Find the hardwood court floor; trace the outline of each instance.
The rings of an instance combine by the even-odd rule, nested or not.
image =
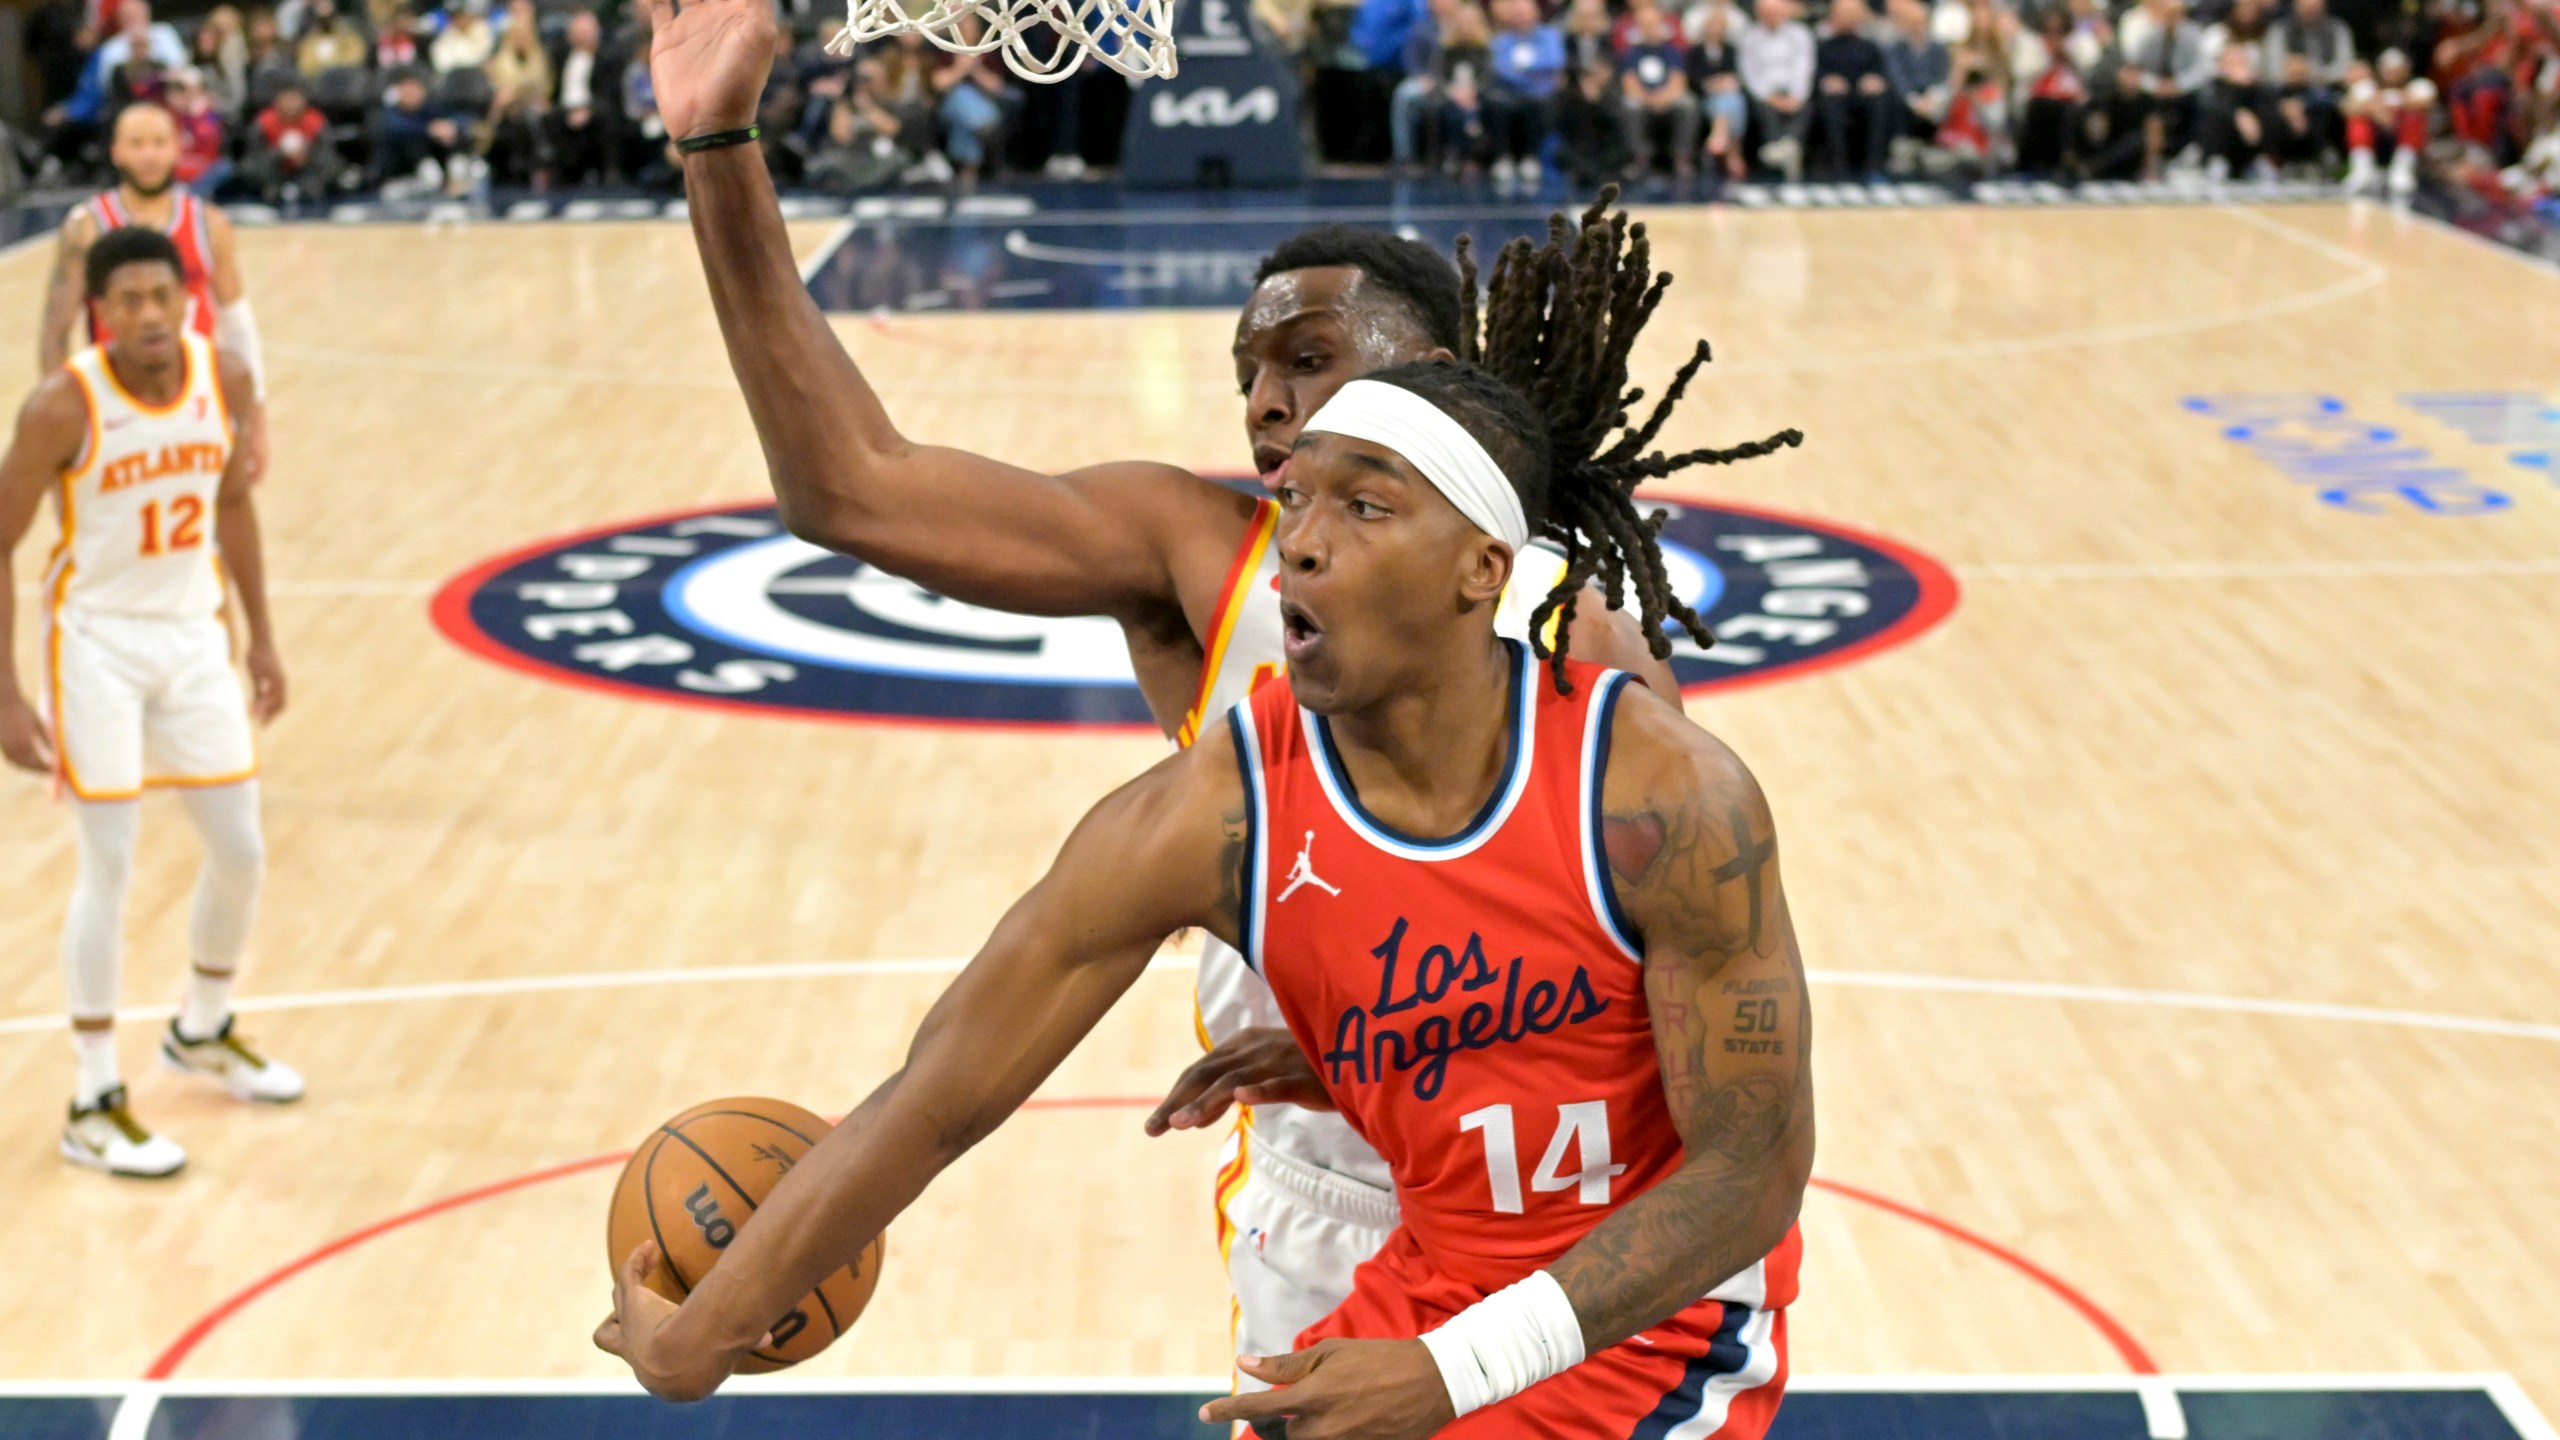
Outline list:
[[[2560,490],[2399,405],[2408,391],[2538,388],[2560,373],[2560,277],[2379,209],[1661,213],[1656,252],[1682,278],[1640,356],[1656,375],[1701,331],[1724,358],[1669,437],[1684,446],[1802,425],[1802,451],[1706,477],[1698,493],[1838,520],[1909,542],[1955,567],[1963,604],[1922,641],[1842,669],[1693,704],[1756,768],[1777,808],[1821,1021],[1822,1173],[1925,1208],[2017,1249],[2087,1292],[2173,1371],[2511,1370],[2560,1410],[2560,820]],[[113,1185],[53,1156],[68,1074],[53,946],[73,867],[69,823],[29,781],[0,781],[0,1015],[35,1018],[0,1032],[0,1193],[10,1197],[0,1375],[129,1378],[215,1302],[319,1243],[441,1196],[625,1146],[687,1102],[759,1090],[840,1109],[886,1073],[943,977],[903,966],[642,986],[629,973],[965,956],[1090,800],[1161,753],[1147,737],[834,726],[674,709],[545,684],[457,650],[428,626],[426,594],[477,560],[551,534],[764,493],[761,467],[680,226],[244,231],[244,255],[273,351],[276,471],[261,493],[295,705],[265,743],[272,877],[246,993],[265,996],[569,976],[561,989],[300,1005],[244,1027],[312,1075],[304,1106],[247,1114],[145,1068],[152,1021],[124,1031],[139,1108],[196,1155],[173,1184]],[[1085,1375],[1218,1374],[1226,1314],[1206,1210],[1212,1139],[1143,1140],[1132,1109],[1027,1113],[945,1180],[897,1229],[873,1314],[815,1373]],[[286,1282],[210,1334],[183,1373],[200,1376],[597,1375],[606,1167],[511,1193],[396,1232]],[[910,433],[1050,467],[1135,455],[1230,470],[1244,462],[1220,313],[1014,313],[842,323]],[[2047,1290],[1918,1224],[1819,1192],[1794,1343],[1802,1372],[2105,1371],[2117,1353]],[[2181,406],[2183,396],[2240,390],[2328,392],[2515,499],[2480,518],[2345,514]],[[1152,1095],[1192,1051],[1185,969],[1155,972],[1050,1087],[1069,1099]],[[175,997],[194,847],[174,806],[153,802],[129,926],[131,1004]],[[46,255],[0,259],[0,316],[35,313]],[[2514,1033],[2370,1023],[2324,1005],[2520,1022]],[[2127,1002],[2129,990],[2282,1002],[2271,1011]]]

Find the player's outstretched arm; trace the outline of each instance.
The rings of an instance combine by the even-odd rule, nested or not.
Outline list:
[[[855,1258],[939,1173],[1011,1116],[1138,977],[1167,933],[1196,923],[1232,940],[1246,834],[1243,792],[1224,730],[1217,730],[1100,802],[1078,825],[1047,875],[1013,907],[921,1024],[904,1065],[806,1154],[741,1227],[717,1266],[677,1308],[640,1283],[657,1258],[647,1244],[627,1262],[616,1292],[616,1313],[596,1332],[597,1345],[624,1358],[651,1392],[679,1402],[708,1395],[781,1316],[833,1271]]]
[[[1643,937],[1646,989],[1667,1101],[1687,1151],[1682,1168],[1605,1220],[1549,1268],[1580,1320],[1586,1354],[1623,1341],[1686,1307],[1778,1246],[1795,1220],[1812,1167],[1815,1140],[1809,999],[1779,871],[1774,825],[1757,783],[1731,751],[1653,697],[1630,692],[1621,699],[1604,790],[1604,837],[1616,894]]]
[[[21,688],[14,653],[16,583],[13,555],[35,520],[45,490],[76,460],[87,437],[87,403],[71,375],[57,370],[46,377],[21,409],[10,446],[0,461],[0,754],[11,766],[48,774],[56,762],[43,725]]]
[[[243,660],[252,686],[252,714],[264,724],[282,712],[286,701],[286,681],[276,645],[268,604],[262,536],[254,501],[254,486],[262,461],[247,439],[263,428],[262,405],[256,396],[254,373],[245,358],[229,351],[217,351],[217,362],[224,401],[234,419],[235,445],[217,496],[215,536],[223,570],[238,591],[250,641]]]
[[[748,403],[786,524],[802,538],[856,556],[958,600],[1020,612],[1161,619],[1184,592],[1216,585],[1253,510],[1250,502],[1173,467],[1128,462],[1053,477],[965,452],[916,444],[901,435],[808,293],[800,277],[760,148],[752,143],[698,152],[683,159],[691,222],[733,368]],[[644,0],[654,25],[650,64],[662,117],[673,136],[697,137],[751,126],[772,55],[772,0]],[[1059,415],[1062,426],[1090,426],[1101,416]]]

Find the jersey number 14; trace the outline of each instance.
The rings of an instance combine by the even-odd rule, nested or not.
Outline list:
[[[1610,1130],[1606,1101],[1560,1104],[1556,1129],[1529,1184],[1536,1194],[1575,1189],[1581,1205],[1607,1205],[1610,1201],[1612,1179],[1626,1170],[1626,1165],[1612,1163]],[[1494,1210],[1507,1214],[1525,1213],[1513,1106],[1499,1103],[1460,1116],[1461,1131],[1481,1131]],[[1580,1171],[1567,1174],[1563,1168],[1568,1148],[1575,1150]]]

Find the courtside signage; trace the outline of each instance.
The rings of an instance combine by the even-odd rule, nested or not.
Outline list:
[[[434,621],[450,639],[487,659],[546,679],[643,698],[814,718],[1062,726],[1151,726],[1116,625],[1108,619],[1028,617],[965,605],[788,535],[770,503],[643,519],[541,543],[489,560],[446,584],[433,602]],[[1690,690],[1778,679],[1845,662],[1918,636],[1951,610],[1957,589],[1943,566],[1899,544],[1822,522],[1717,505],[1660,503],[1672,513],[1662,537],[1674,585],[1719,637],[1711,650],[1680,643],[1673,666]]]

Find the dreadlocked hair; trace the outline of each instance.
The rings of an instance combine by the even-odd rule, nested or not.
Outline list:
[[[1627,386],[1629,353],[1673,277],[1652,272],[1646,229],[1613,209],[1619,189],[1611,184],[1573,226],[1562,212],[1552,216],[1544,246],[1520,237],[1501,247],[1482,293],[1470,237],[1458,239],[1462,335],[1457,355],[1526,399],[1548,453],[1538,505],[1522,502],[1534,535],[1552,541],[1565,554],[1566,571],[1530,617],[1531,646],[1551,666],[1558,693],[1571,693],[1564,656],[1583,587],[1597,581],[1610,609],[1620,609],[1631,578],[1650,653],[1667,662],[1672,649],[1663,622],[1676,618],[1701,648],[1713,644],[1712,634],[1669,584],[1657,539],[1668,512],[1640,513],[1633,498],[1638,486],[1694,466],[1729,464],[1800,444],[1802,433],[1792,428],[1728,448],[1646,453],[1711,351],[1702,339],[1640,425],[1628,420],[1646,392]],[[1559,639],[1552,648],[1544,640],[1551,618]],[[1520,474],[1496,454],[1507,474]]]

